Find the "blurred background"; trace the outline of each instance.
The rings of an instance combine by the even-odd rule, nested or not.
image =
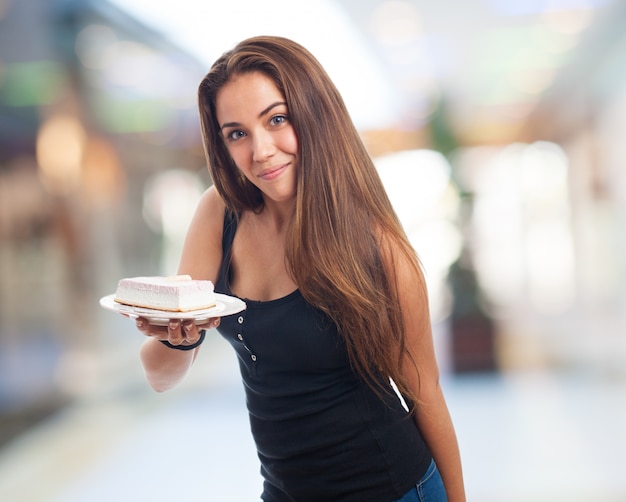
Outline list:
[[[155,395],[144,381],[137,354],[141,339],[130,321],[99,308],[98,299],[113,292],[121,276],[174,274],[186,226],[201,193],[210,185],[201,143],[196,105],[196,87],[214,59],[244,37],[261,34],[284,35],[304,44],[320,59],[340,89],[425,268],[430,289],[435,337],[444,388],[459,435],[469,501],[626,501],[626,168],[626,2],[622,0],[317,0],[242,0],[238,2],[131,0],[0,0],[0,498],[4,501],[214,501],[258,500],[261,484],[234,353],[214,332],[191,373],[178,390]]]

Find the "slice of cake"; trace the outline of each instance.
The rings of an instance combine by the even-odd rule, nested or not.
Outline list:
[[[158,276],[126,278],[119,280],[114,298],[116,302],[127,305],[165,311],[184,312],[210,308],[215,306],[215,298],[213,282],[204,280],[193,280],[187,275],[163,277]]]

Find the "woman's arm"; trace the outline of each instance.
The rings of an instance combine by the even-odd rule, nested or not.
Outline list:
[[[153,335],[148,335],[149,337],[142,345],[140,351],[140,357],[148,383],[156,392],[163,392],[171,389],[183,380],[192,364],[200,347],[190,350],[179,350],[173,349],[161,343],[159,339]]]
[[[191,345],[199,340],[201,330],[219,326],[219,318],[215,318],[197,326],[193,321],[181,321],[172,320],[168,326],[149,325],[145,319],[137,319],[137,328],[148,337],[141,346],[140,357],[148,383],[154,390],[161,392],[172,388],[182,381],[195,359],[199,348],[188,350],[178,350],[167,346],[159,341],[165,340],[174,345]],[[186,274],[196,279],[216,281],[222,254],[221,244],[224,212],[225,206],[214,187],[210,187],[202,196],[188,230],[183,248],[178,274]]]
[[[408,353],[403,361],[403,374],[416,398],[415,420],[433,456],[444,482],[449,502],[462,502],[466,501],[460,454],[455,431],[439,381],[439,371],[435,353],[429,313],[428,298],[424,276],[419,265],[399,252],[395,254],[395,271],[398,283],[399,300],[402,310],[406,336],[406,348]]]

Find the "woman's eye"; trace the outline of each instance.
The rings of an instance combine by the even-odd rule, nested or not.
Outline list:
[[[245,135],[244,131],[238,130],[233,130],[226,135],[227,139],[231,141],[235,141],[239,139]]]
[[[287,117],[284,115],[275,115],[277,116],[273,116],[270,120],[270,123],[273,125],[280,125],[287,121]]]

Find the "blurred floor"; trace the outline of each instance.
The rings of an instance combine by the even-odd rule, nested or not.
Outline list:
[[[245,501],[257,500],[261,484],[256,456],[248,427],[243,394],[231,348],[215,334],[206,345],[191,375],[179,389],[161,395],[148,390],[135,355],[139,340],[134,336],[117,367],[110,369],[107,384],[30,432],[18,438],[0,451],[0,499],[4,502],[94,502],[115,500],[144,502]],[[456,425],[462,451],[469,502],[576,501],[610,502],[626,500],[626,382],[598,373],[532,371],[493,376],[445,377],[443,384]]]

